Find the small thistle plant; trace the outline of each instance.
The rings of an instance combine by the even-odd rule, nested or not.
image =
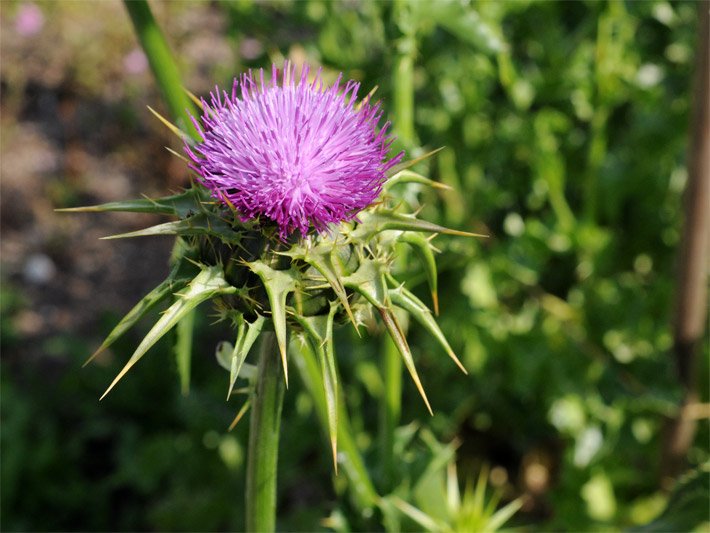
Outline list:
[[[404,310],[437,340],[447,355],[465,372],[437,324],[429,307],[397,280],[391,269],[398,241],[410,245],[421,260],[430,286],[433,310],[438,313],[437,276],[432,237],[440,233],[473,236],[422,220],[389,195],[391,187],[407,181],[438,188],[443,186],[409,169],[428,155],[403,163],[404,154],[388,155],[394,138],[388,134],[389,122],[378,128],[382,113],[380,103],[371,104],[370,95],[358,102],[359,82],[342,83],[342,74],[332,86],[325,86],[320,71],[312,76],[306,66],[299,72],[288,62],[281,73],[274,67],[268,82],[260,70],[257,81],[250,72],[235,80],[230,93],[216,89],[208,101],[194,99],[204,113],[192,121],[201,138],[196,142],[159,116],[184,142],[185,161],[197,176],[191,186],[179,194],[156,199],[144,199],[69,209],[73,211],[126,211],[173,215],[177,220],[109,238],[177,235],[169,276],[135,306],[112,331],[92,358],[107,347],[165,298],[173,302],[160,317],[106,391],[105,396],[162,336],[187,317],[200,304],[211,299],[220,319],[229,321],[235,330],[235,343],[219,347],[216,358],[229,372],[229,398],[239,377],[250,377],[253,385],[251,408],[289,380],[287,349],[290,334],[309,346],[320,362],[334,464],[337,471],[338,375],[333,338],[334,328],[349,321],[360,334],[360,327],[379,317],[395,344],[429,412],[431,408],[414,365],[413,357],[395,310]],[[255,448],[267,448],[263,425],[253,412],[250,439],[261,439]],[[262,337],[262,352],[257,369],[245,362],[258,337]],[[261,358],[274,358],[277,364],[263,365]],[[236,417],[235,424],[249,406],[249,401]],[[275,465],[263,475],[275,475]],[[253,521],[249,529],[262,529]]]

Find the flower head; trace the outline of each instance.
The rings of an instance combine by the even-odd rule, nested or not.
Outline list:
[[[185,146],[192,161],[191,166],[200,176],[199,180],[218,200],[233,205],[243,219],[266,218],[277,223],[282,239],[297,230],[305,236],[311,227],[322,231],[329,224],[349,220],[375,200],[380,194],[386,171],[400,160],[403,154],[386,160],[393,138],[387,135],[389,122],[379,129],[377,125],[382,113],[379,104],[371,105],[368,99],[356,103],[359,83],[351,80],[342,85],[342,73],[332,87],[325,87],[319,71],[309,82],[309,66],[304,66],[297,78],[295,66],[287,63],[281,73],[273,66],[270,83],[265,82],[263,70],[259,74],[258,85],[250,72],[234,80],[231,94],[215,88],[209,104],[203,101],[202,127],[195,121],[203,139],[195,146]]]

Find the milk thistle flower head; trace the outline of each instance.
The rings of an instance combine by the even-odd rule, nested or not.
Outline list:
[[[287,64],[281,76],[274,67],[268,85],[261,72],[258,84],[249,73],[235,81],[230,94],[215,89],[209,103],[202,99],[203,116],[193,121],[202,139],[185,143],[188,164],[195,173],[197,182],[181,193],[157,199],[142,199],[69,210],[147,212],[173,215],[177,220],[111,238],[163,235],[177,235],[170,275],[143,299],[120,321],[94,355],[104,350],[164,299],[172,300],[104,394],[108,393],[160,338],[178,324],[190,323],[190,313],[201,303],[212,299],[219,318],[233,323],[235,342],[221,345],[216,354],[219,364],[229,372],[228,398],[249,364],[245,362],[257,338],[265,331],[276,337],[284,378],[288,384],[287,350],[289,333],[319,358],[332,451],[336,459],[338,377],[333,338],[334,327],[349,321],[357,328],[372,325],[378,317],[396,346],[427,407],[431,409],[395,310],[407,313],[435,338],[448,355],[465,372],[432,315],[437,312],[437,275],[432,238],[435,234],[475,235],[453,230],[417,218],[415,207],[393,197],[389,190],[407,181],[436,188],[444,187],[410,168],[433,153],[402,163],[402,154],[387,159],[392,139],[387,133],[389,122],[378,128],[381,106],[357,100],[358,82],[342,83],[342,74],[330,88],[324,85],[319,71],[311,81],[306,66],[297,78],[295,68]],[[398,279],[392,263],[399,243],[410,246],[420,259],[431,291],[434,313]],[[184,391],[189,383],[189,353],[181,349],[178,366]],[[188,136],[159,116],[184,141]]]
[[[403,152],[388,161],[387,156],[393,139],[387,133],[389,122],[377,130],[382,111],[379,103],[372,105],[368,99],[358,104],[357,97],[360,84],[352,80],[342,84],[342,73],[331,87],[324,85],[320,71],[309,81],[309,67],[304,65],[298,77],[295,65],[286,63],[281,73],[273,65],[270,82],[265,82],[263,69],[257,83],[250,72],[234,80],[231,93],[215,89],[208,103],[203,100],[202,124],[194,121],[204,140],[193,147],[186,143],[185,148],[192,161],[190,166],[199,176],[199,180],[217,200],[233,205],[243,219],[265,218],[277,224],[282,239],[297,230],[305,237],[311,227],[322,232],[329,225],[349,220],[380,196],[386,172],[402,158]]]

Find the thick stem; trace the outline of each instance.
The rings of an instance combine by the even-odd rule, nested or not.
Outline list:
[[[415,24],[412,18],[409,0],[398,0],[394,5],[394,21],[401,34],[397,42],[393,80],[394,122],[398,142],[402,143],[409,151],[416,146],[417,142],[414,124],[414,70],[416,50],[416,33]]]
[[[384,385],[383,398],[380,404],[380,445],[381,481],[384,492],[391,490],[394,482],[394,433],[400,421],[401,411],[402,379],[402,358],[389,335],[383,334],[381,339],[382,361],[382,372]]]
[[[174,119],[180,129],[186,132],[194,139],[199,139],[199,135],[189,116],[188,112],[197,117],[196,109],[184,90],[178,69],[164,36],[156,22],[146,0],[124,0],[125,5],[159,87]]]
[[[246,490],[246,531],[265,532],[275,531],[277,464],[281,414],[285,388],[285,384],[276,337],[273,332],[264,332],[262,336],[255,387],[252,397],[252,401],[248,456]]]

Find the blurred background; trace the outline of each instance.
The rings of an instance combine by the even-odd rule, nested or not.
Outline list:
[[[441,326],[470,373],[463,376],[430,338],[413,328],[409,341],[436,416],[429,418],[412,383],[404,379],[401,424],[422,437],[400,455],[402,488],[416,468],[417,449],[428,439],[458,445],[457,464],[462,483],[488,468],[487,484],[507,501],[523,495],[524,505],[511,524],[530,529],[595,530],[639,527],[660,517],[655,530],[707,530],[707,472],[692,477],[708,460],[708,332],[703,333],[690,372],[679,378],[673,334],[693,100],[693,83],[700,27],[697,2],[386,2],[317,0],[244,2],[150,2],[190,90],[201,96],[248,68],[268,67],[286,58],[323,66],[328,80],[339,72],[363,82],[364,94],[376,86],[403,148],[411,155],[446,146],[422,171],[455,189],[444,194],[407,189],[423,205],[423,218],[456,228],[490,233],[485,241],[439,237]],[[148,215],[55,213],[53,209],[170,193],[189,183],[186,165],[163,148],[181,146],[147,110],[147,104],[168,115],[121,1],[2,2],[1,9],[1,363],[2,529],[8,531],[231,530],[243,528],[244,463],[248,423],[226,431],[241,402],[223,401],[227,376],[214,361],[215,345],[232,335],[212,322],[205,306],[198,320],[190,395],[181,395],[170,341],[162,341],[101,404],[98,399],[156,317],[149,317],[88,368],[80,367],[120,318],[166,275],[171,238],[101,242],[102,236],[135,230],[163,220]],[[323,436],[316,431],[312,400],[298,383],[286,393],[279,478],[279,529],[295,531],[338,525],[333,516],[351,516]],[[378,404],[383,397],[378,338],[357,340],[342,331],[336,350],[357,442],[373,472],[377,470]],[[683,403],[692,430],[684,441],[677,433]],[[352,528],[381,529],[381,521],[360,518]],[[691,488],[678,493],[677,476]],[[425,282],[415,290],[428,302]]]

